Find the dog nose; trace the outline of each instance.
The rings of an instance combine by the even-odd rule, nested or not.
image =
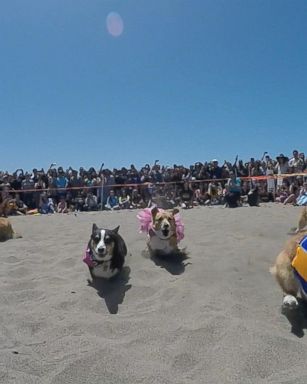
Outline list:
[[[103,247],[99,247],[98,250],[99,253],[103,253],[105,250],[105,248]]]

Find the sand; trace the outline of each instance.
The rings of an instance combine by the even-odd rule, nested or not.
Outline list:
[[[134,384],[247,383],[307,383],[307,339],[304,335],[305,321],[281,314],[282,294],[268,271],[280,249],[288,237],[287,233],[297,222],[300,208],[271,204],[261,206],[230,209],[203,207],[181,212],[186,227],[184,239],[180,245],[187,247],[189,258],[182,263],[165,263],[151,260],[145,252],[145,235],[138,233],[137,211],[81,213],[77,216],[66,215],[15,217],[11,220],[15,229],[23,234],[23,238],[0,243],[1,260],[0,273],[0,325],[0,383],[10,384],[117,383]],[[92,286],[88,281],[90,276],[86,266],[81,260],[93,223],[110,228],[120,225],[120,232],[125,239],[129,249],[125,271],[115,282]]]

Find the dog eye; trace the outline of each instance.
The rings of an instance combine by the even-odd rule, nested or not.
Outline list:
[[[92,238],[95,242],[98,242],[100,240],[100,236],[98,235],[93,235]]]
[[[111,242],[111,238],[107,237],[105,239],[105,244],[110,244]]]

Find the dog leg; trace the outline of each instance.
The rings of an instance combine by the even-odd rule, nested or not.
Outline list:
[[[307,224],[307,207],[304,207],[304,208],[299,219],[298,226],[296,230],[296,234],[297,233],[304,229],[304,228]]]
[[[284,294],[283,302],[283,306],[287,308],[294,308],[298,306],[298,302],[296,298],[297,298],[299,290],[299,285],[294,275],[294,272],[289,257],[286,252],[283,251],[278,255],[275,266],[270,270],[271,274],[274,275]]]
[[[13,232],[12,237],[14,239],[22,238],[22,235],[18,234],[20,233]]]
[[[275,277],[281,288],[286,295],[290,295],[295,297],[298,295],[299,289],[299,285],[294,275],[294,273],[291,265],[289,261],[289,265],[277,265],[276,268]]]
[[[95,276],[93,272],[93,267],[89,267],[89,271],[93,282],[94,278],[95,280]]]

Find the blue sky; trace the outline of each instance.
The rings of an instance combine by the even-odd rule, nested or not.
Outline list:
[[[0,15],[0,114],[1,118],[0,169],[11,170],[21,167],[27,169],[47,167],[52,161],[65,167],[99,167],[103,161],[107,167],[139,166],[159,159],[161,164],[189,164],[214,158],[232,160],[236,155],[245,160],[251,157],[260,158],[264,150],[275,156],[282,152],[290,154],[294,148],[307,152],[307,0],[301,0],[105,0],[1,0]],[[124,23],[123,33],[117,37],[111,36],[106,27],[106,20],[110,12],[118,12]]]

